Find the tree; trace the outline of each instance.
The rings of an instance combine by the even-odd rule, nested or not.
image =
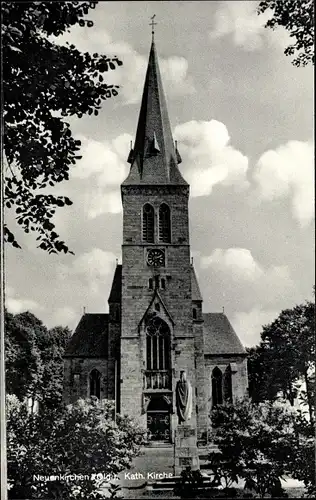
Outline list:
[[[248,351],[250,355],[248,364],[250,379],[250,394],[255,401],[272,400],[276,398],[279,392],[293,405],[297,392],[298,383],[303,380],[306,388],[305,395],[309,410],[310,420],[313,421],[314,404],[313,397],[313,379],[315,372],[314,362],[315,358],[315,303],[307,302],[290,309],[283,310],[275,321],[263,327],[260,345]]]
[[[310,497],[315,497],[316,493],[316,474],[315,451],[315,424],[307,420],[305,415],[300,411],[297,416],[295,423],[295,427],[298,437],[297,445],[295,448],[293,455],[294,460],[291,463],[291,473],[294,478],[304,482]]]
[[[8,455],[9,498],[22,498],[88,499],[105,498],[98,491],[104,482],[109,482],[121,471],[130,467],[131,461],[139,452],[144,440],[145,431],[128,417],[117,416],[116,422],[112,420],[113,404],[105,401],[101,403],[95,400],[79,400],[76,404],[39,414],[28,412],[26,406],[13,396],[9,396],[7,413]],[[105,480],[98,480],[97,475],[101,473]],[[67,480],[66,475],[72,475],[71,480]]]
[[[109,70],[114,70],[123,63],[116,57],[110,58],[105,55],[82,53],[71,44],[59,45],[53,39],[65,33],[74,25],[93,27],[93,22],[86,19],[90,9],[94,9],[98,2],[81,2],[77,1],[59,2],[34,1],[18,2],[3,1],[2,8],[3,84],[4,153],[6,162],[5,185],[5,207],[15,210],[16,221],[26,233],[32,232],[37,235],[38,247],[50,253],[69,252],[68,248],[55,231],[55,226],[52,220],[56,208],[73,204],[68,197],[48,194],[50,188],[69,178],[70,167],[79,159],[80,141],[74,139],[66,118],[72,116],[97,115],[103,101],[118,94],[117,86],[107,84],[104,80],[104,74]],[[12,231],[5,225],[5,239],[15,247],[20,247]]]
[[[267,403],[255,404],[248,401],[240,401],[236,404],[220,406],[212,413],[212,428],[214,443],[218,446],[222,456],[222,468],[226,468],[226,474],[233,482],[238,477],[244,479],[246,484],[254,489],[263,498],[267,492],[272,494],[276,488],[280,490],[280,479],[291,470],[291,464],[294,459],[293,450],[297,448],[298,441],[294,423],[295,413],[290,408],[280,404]]]
[[[313,0],[264,0],[259,2],[258,10],[258,14],[262,14],[268,9],[273,9],[273,17],[267,21],[265,27],[274,29],[278,26],[282,26],[289,32],[290,37],[294,38],[295,42],[284,50],[285,55],[296,55],[292,62],[296,66],[305,66],[310,63],[314,64],[314,4]]]
[[[7,390],[9,394],[14,394],[21,400],[29,397],[33,402],[37,401],[41,404],[52,408],[61,403],[62,397],[63,367],[63,353],[71,332],[68,328],[58,327],[48,330],[36,316],[29,312],[14,315],[6,311],[5,316],[6,335],[5,340],[6,376]]]

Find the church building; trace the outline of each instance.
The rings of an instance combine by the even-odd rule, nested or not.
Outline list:
[[[188,201],[190,189],[179,168],[181,157],[172,135],[154,39],[150,51],[135,140],[127,160],[130,165],[129,173],[120,188],[123,208],[122,263],[117,265],[108,299],[109,313],[84,313],[70,340],[64,356],[64,400],[69,403],[81,398],[95,396],[100,399],[114,400],[117,412],[131,416],[148,429],[148,436],[153,445],[160,442],[173,443],[177,421],[175,387],[183,371],[192,388],[192,410],[189,423],[196,429],[198,441],[205,435],[209,424],[209,415],[213,407],[226,401],[234,401],[247,395],[248,384],[246,352],[225,314],[202,312],[205,308],[190,253]]]

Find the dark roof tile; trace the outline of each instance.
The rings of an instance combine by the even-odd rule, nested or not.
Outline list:
[[[108,353],[108,314],[91,313],[83,315],[75,331],[69,341],[64,354],[65,357],[107,357]]]
[[[112,302],[117,302],[121,303],[122,280],[122,265],[118,264],[115,270],[111,289],[108,301],[109,303]]]
[[[237,354],[246,354],[246,352],[228,319],[223,313],[203,313],[204,325],[204,337],[205,353],[206,355]]]

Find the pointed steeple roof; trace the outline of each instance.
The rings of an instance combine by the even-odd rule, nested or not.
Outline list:
[[[173,184],[187,185],[178,168],[181,158],[173,140],[165,96],[163,90],[156,49],[154,39],[151,46],[140,111],[134,147],[130,152],[128,160],[131,165],[129,175],[122,185],[139,184]]]

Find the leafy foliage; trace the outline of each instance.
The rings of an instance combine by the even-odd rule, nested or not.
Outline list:
[[[80,53],[73,44],[57,45],[53,39],[63,34],[75,25],[93,27],[93,22],[85,18],[98,2],[58,1],[51,2],[39,1],[12,2],[4,1],[2,6],[3,81],[3,92],[4,150],[7,166],[5,180],[5,202],[6,208],[15,210],[17,222],[26,233],[33,232],[37,235],[38,247],[50,253],[69,252],[67,245],[59,239],[52,219],[57,208],[73,204],[69,198],[46,193],[50,188],[69,178],[70,167],[79,159],[80,141],[74,139],[66,117],[76,116],[80,118],[86,114],[98,116],[102,101],[118,95],[117,86],[109,85],[104,81],[104,74],[122,64],[118,57],[110,58],[101,54]],[[13,233],[5,226],[5,240],[16,247],[20,247]]]
[[[299,412],[295,421],[295,427],[298,437],[297,445],[293,453],[293,460],[291,464],[291,470],[293,477],[304,482],[308,492],[311,497],[315,497],[316,493],[315,448],[315,423],[307,420],[305,415],[301,412]]]
[[[266,493],[272,493],[280,484],[280,480],[283,475],[290,472],[293,458],[293,451],[297,446],[297,436],[295,431],[293,411],[283,405],[268,403],[254,404],[248,401],[241,401],[234,405],[227,405],[219,406],[212,414],[212,420],[214,443],[218,446],[222,456],[222,468],[226,468],[226,475],[231,481],[235,481],[237,477],[243,478],[246,484],[257,492],[262,499]]]
[[[116,424],[112,419],[113,411],[113,404],[103,400],[102,404],[95,400],[79,400],[76,404],[53,410],[43,414],[28,413],[26,406],[13,396],[8,396],[8,476],[11,487],[8,498],[57,498],[78,499],[105,498],[98,490],[104,481],[96,479],[96,475],[101,473],[105,476],[112,476],[129,467],[133,458],[137,455],[144,440],[144,430],[139,427],[128,417],[117,416]],[[53,476],[59,476],[48,481],[33,476]],[[62,477],[62,475],[78,475],[70,481]],[[77,478],[81,474],[83,478]]]
[[[42,405],[52,408],[61,403],[62,395],[63,367],[63,352],[71,333],[68,328],[56,327],[49,330],[44,326],[42,322],[31,313],[27,312],[15,315],[5,312],[5,319],[6,334],[5,339],[6,373],[6,382],[8,394],[15,394],[19,399],[30,398],[33,402],[37,401]]]
[[[261,341],[259,346],[248,350],[249,355],[248,362],[250,385],[250,395],[254,401],[274,400],[280,392],[293,406],[297,391],[297,383],[303,378],[307,388],[305,398],[309,408],[310,416],[312,421],[314,408],[313,399],[313,381],[315,370],[314,362],[315,356],[315,304],[311,302],[307,303],[282,311],[276,320],[269,325],[264,326],[261,335]]]
[[[294,43],[285,49],[284,53],[289,56],[296,55],[292,62],[295,66],[305,66],[310,63],[314,64],[314,4],[313,0],[264,0],[259,2],[258,11],[259,14],[263,13],[268,9],[273,9],[273,17],[267,21],[266,26],[268,28],[274,29],[278,26],[283,26],[289,32],[290,36],[295,39]]]

